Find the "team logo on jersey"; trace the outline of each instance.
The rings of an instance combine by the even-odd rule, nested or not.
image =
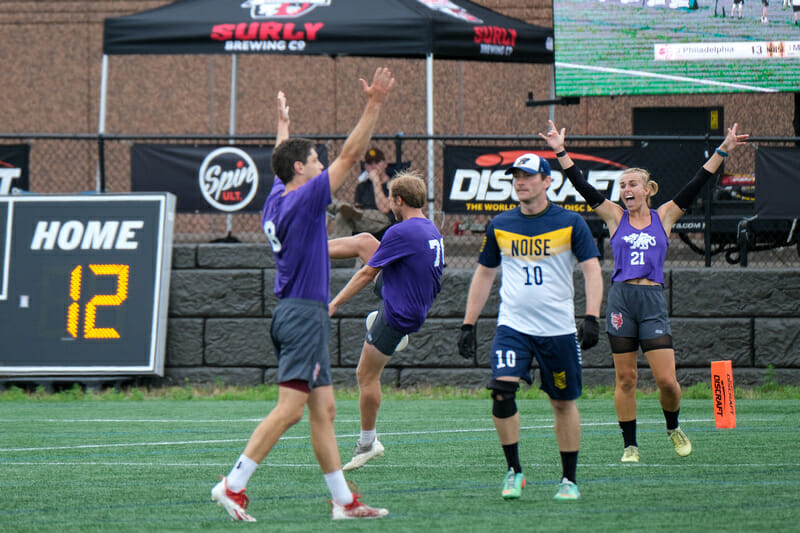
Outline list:
[[[211,152],[203,161],[198,175],[199,185],[203,196],[209,204],[222,211],[230,212],[237,211],[247,206],[257,193],[259,182],[259,176],[257,168],[253,160],[245,151],[235,147],[221,147]]]
[[[611,323],[612,325],[617,331],[622,327],[623,323],[623,318],[621,313],[611,313]]]
[[[656,245],[655,237],[649,234],[641,232],[643,233],[633,233],[623,237],[623,240],[630,245],[632,249],[648,250],[652,246]]]
[[[298,17],[308,13],[319,6],[330,6],[330,0],[311,0],[303,2],[283,2],[272,0],[247,0],[241,4],[241,8],[250,8],[250,14],[253,19],[276,18],[289,18]]]
[[[482,23],[483,20],[471,14],[465,9],[448,0],[417,0],[430,9],[438,11],[450,16],[472,23]]]

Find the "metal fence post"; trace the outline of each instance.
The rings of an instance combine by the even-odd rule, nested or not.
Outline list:
[[[104,136],[101,132],[97,137],[98,143],[98,182],[97,184],[98,192],[102,193],[106,192],[105,156],[105,141]]]

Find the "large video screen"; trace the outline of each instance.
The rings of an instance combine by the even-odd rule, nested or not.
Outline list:
[[[554,0],[555,74],[555,91],[557,96],[588,96],[800,91],[800,0],[635,0]]]

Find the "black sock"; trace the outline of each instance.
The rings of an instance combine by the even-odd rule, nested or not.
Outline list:
[[[508,467],[514,469],[515,473],[522,473],[522,470],[519,458],[518,449],[518,443],[519,442],[507,445],[502,445],[503,450],[507,461]]]
[[[672,412],[664,410],[663,411],[665,417],[667,430],[671,431],[675,429],[679,426],[678,418],[680,409],[676,411]]]
[[[621,429],[623,437],[624,443],[624,447],[633,446],[638,446],[636,438],[636,419],[629,421],[619,421],[619,425]]]
[[[573,483],[576,483],[576,472],[578,451],[570,452],[564,452],[560,452],[562,464],[562,476]]]

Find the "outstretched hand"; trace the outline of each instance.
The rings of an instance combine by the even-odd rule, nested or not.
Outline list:
[[[363,91],[368,98],[373,101],[382,102],[392,89],[395,83],[395,80],[387,67],[379,67],[375,73],[371,85],[368,85],[364,79],[360,79]]]
[[[564,149],[565,137],[565,128],[563,128],[559,131],[552,120],[549,120],[549,129],[546,135],[540,132],[538,135],[545,140],[550,147],[557,153]]]
[[[729,152],[738,146],[746,143],[749,138],[750,134],[737,134],[738,123],[734,123],[732,127],[728,129],[728,133],[725,139],[720,146],[721,151]]]
[[[278,116],[278,120],[284,122],[290,122],[289,117],[289,108],[286,104],[286,100],[285,95],[283,91],[279,91],[276,99]]]

